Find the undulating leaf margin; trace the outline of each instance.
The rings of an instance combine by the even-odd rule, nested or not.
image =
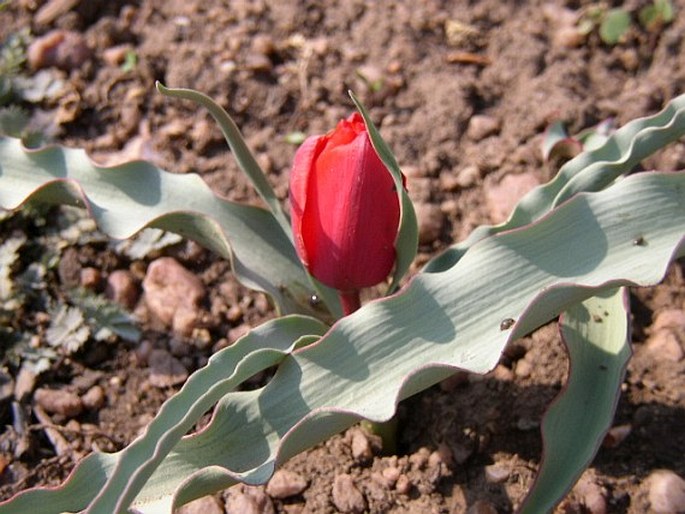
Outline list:
[[[194,240],[230,260],[237,277],[245,286],[270,294],[282,313],[315,313],[309,301],[313,290],[307,275],[300,262],[290,241],[271,213],[261,208],[233,202],[219,197],[195,174],[183,175],[169,173],[147,162],[137,161],[109,168],[94,165],[84,151],[53,146],[34,151],[23,147],[19,139],[3,137],[0,141],[0,208],[12,210],[29,201],[68,204],[86,208],[104,233],[115,239],[127,238],[148,226],[174,232]]]
[[[560,324],[561,335],[568,351],[570,363],[569,375],[565,386],[544,415],[542,424],[543,454],[536,481],[524,501],[520,514],[534,514],[551,511],[567,493],[594,458],[607,431],[611,426],[620,394],[626,367],[631,355],[630,340],[630,318],[628,292],[625,288],[607,290],[572,307],[562,314]]]
[[[530,226],[485,239],[474,246],[453,268],[441,273],[419,273],[400,294],[368,304],[336,324],[319,342],[284,357],[273,380],[265,388],[247,393],[231,393],[222,399],[209,427],[200,434],[180,440],[137,496],[133,505],[142,512],[169,512],[174,493],[178,504],[238,481],[265,483],[277,464],[361,418],[383,421],[392,417],[397,402],[449,376],[457,367],[480,373],[493,369],[506,342],[526,334],[581,301],[618,285],[648,285],[660,282],[671,259],[683,253],[682,239],[685,232],[685,174],[646,173],[628,178],[599,193],[579,195]],[[89,476],[77,471],[64,487],[52,492],[63,503],[71,483],[87,481],[94,486],[90,496],[70,496],[70,509],[77,512],[91,503],[98,487]],[[126,488],[115,491],[105,484],[109,498],[132,497],[140,484],[109,475],[108,484],[126,483]],[[29,492],[19,497],[38,514],[48,511],[45,495],[40,502]],[[101,501],[89,506],[89,514],[117,512],[114,503]],[[102,458],[102,473],[111,473],[112,458]],[[147,463],[144,451],[140,461],[124,473]],[[101,459],[95,453],[89,461]]]
[[[292,234],[290,228],[290,223],[273,189],[269,183],[264,172],[257,162],[243,138],[239,129],[233,120],[224,109],[208,96],[198,91],[185,88],[169,88],[157,81],[155,85],[158,91],[166,96],[188,100],[200,105],[207,109],[218,124],[240,168],[248,178],[259,195],[267,205],[281,227],[285,235],[292,241]]]
[[[153,464],[169,451],[193,426],[200,418],[224,396],[256,373],[278,364],[284,357],[302,344],[303,338],[309,343],[325,333],[329,327],[315,318],[291,315],[266,322],[239,339],[235,344],[213,355],[206,366],[191,375],[180,392],[164,403],[155,419],[146,428],[143,435],[119,452],[112,454],[99,454],[102,458],[91,454],[80,463],[78,473],[84,473],[85,483],[79,487],[76,480],[69,479],[74,486],[67,486],[69,496],[78,495],[81,488],[87,489],[89,495],[98,492],[100,497],[107,495],[109,489],[100,490],[109,475],[113,477],[109,484],[110,489],[117,485],[117,480],[145,482],[154,469]],[[0,512],[10,506],[9,512],[39,512],[27,496],[21,496],[9,504],[0,504]],[[38,489],[33,492],[40,498],[46,493],[51,500],[44,507],[50,512],[63,512],[74,508],[71,504],[52,497],[50,490]],[[147,456],[145,465],[130,467],[128,461],[133,453],[139,457],[142,452]],[[129,502],[134,499],[123,497],[109,501]],[[111,512],[127,511],[122,507],[111,510]]]
[[[653,153],[685,135],[685,94],[672,99],[658,114],[632,120],[612,134],[601,146],[594,150],[583,152],[565,164],[551,181],[535,188],[525,195],[516,206],[508,220],[501,224],[493,226],[484,225],[477,228],[464,240],[452,246],[428,262],[423,271],[428,272],[444,271],[454,265],[472,245],[486,237],[523,226],[542,217],[553,208],[577,193],[600,190],[610,184],[622,175],[628,173],[641,161]]]
[[[396,259],[395,270],[388,290],[391,294],[399,287],[399,283],[410,267],[417,253],[418,247],[418,226],[413,204],[404,186],[404,182],[401,170],[392,152],[381,136],[371,119],[365,107],[352,91],[348,91],[350,96],[363,118],[373,146],[379,156],[385,165],[390,171],[393,177],[400,204],[400,225],[395,243],[396,253]]]
[[[203,93],[188,88],[168,88],[157,81],[156,86],[159,92],[168,96],[192,101],[206,108],[218,124],[240,168],[248,178],[259,195],[267,205],[286,236],[293,245],[293,238],[289,220],[282,208],[281,204],[274,191],[267,179],[266,175],[257,162],[234,121],[226,111],[212,99]],[[317,296],[321,299],[336,319],[342,316],[342,308],[340,304],[338,292],[324,285],[309,275],[311,282],[311,288],[316,291]]]

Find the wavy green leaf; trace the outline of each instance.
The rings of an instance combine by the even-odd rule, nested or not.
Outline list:
[[[631,121],[611,135],[598,149],[581,153],[563,166],[553,180],[532,190],[521,199],[507,221],[497,226],[481,226],[472,232],[467,239],[454,245],[428,263],[425,268],[426,272],[444,271],[454,265],[466,252],[472,246],[483,238],[505,231],[520,227],[539,219],[555,207],[572,196],[581,192],[598,191],[610,185],[620,176],[631,171],[639,162],[661,148],[685,135],[685,95],[681,95],[670,101],[662,111],[652,116],[642,118]]]
[[[280,225],[285,235],[292,240],[290,224],[273,189],[269,183],[264,172],[257,162],[242,136],[236,124],[224,109],[205,94],[191,89],[181,88],[169,88],[157,81],[156,88],[163,95],[192,101],[206,108],[219,125],[226,140],[240,167],[252,184],[259,195],[265,202]]]
[[[243,138],[241,133],[234,121],[226,111],[209,97],[200,92],[191,89],[179,88],[167,88],[158,81],[155,86],[162,94],[172,97],[180,98],[192,101],[206,108],[220,126],[225,139],[234,155],[239,166],[248,178],[259,195],[267,205],[286,236],[292,242],[292,233],[289,220],[282,208],[280,202],[268,181],[266,175],[257,162]],[[339,300],[338,292],[325,286],[309,275],[310,281],[310,287],[323,302],[336,319],[342,315],[342,310]]]
[[[215,195],[199,176],[171,174],[141,160],[109,168],[96,166],[82,150],[50,147],[39,150],[23,148],[19,139],[0,138],[0,208],[14,209],[29,201],[69,204],[87,208],[101,230],[109,236],[118,239],[127,238],[148,226],[176,233],[192,239],[230,260],[237,277],[245,286],[271,294],[282,313],[313,313],[309,302],[313,289],[289,239],[271,214],[266,210],[229,201]]]
[[[133,469],[122,465],[112,468],[118,458],[94,453],[60,489],[25,493],[12,502],[0,505],[0,514],[13,513],[19,504],[26,511],[38,514],[55,512],[54,504],[64,510],[77,511],[88,508],[88,513],[113,513],[136,495],[132,506],[144,512],[169,512],[170,508],[240,480],[249,483],[265,483],[279,463],[363,418],[379,422],[391,418],[397,402],[449,376],[458,368],[484,374],[495,366],[506,343],[527,333],[583,300],[620,285],[648,285],[660,282],[669,263],[685,250],[685,174],[644,173],[623,180],[602,192],[579,195],[528,227],[493,236],[476,244],[455,266],[444,272],[418,274],[401,293],[366,305],[337,323],[318,342],[284,356],[272,381],[261,390],[231,393],[223,397],[207,430],[181,440],[168,454],[139,493],[140,482],[131,475],[142,462],[153,468],[162,452],[154,453],[151,439],[132,452]]]
[[[627,293],[624,288],[606,290],[602,295],[591,298],[570,308],[562,315],[560,324],[562,336],[569,352],[570,370],[566,386],[545,414],[542,425],[542,431],[544,448],[543,457],[535,484],[529,493],[520,512],[526,514],[550,512],[567,493],[594,457],[607,431],[611,425],[620,393],[627,363],[631,355],[628,304]]]

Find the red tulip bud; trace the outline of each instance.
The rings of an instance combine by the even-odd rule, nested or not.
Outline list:
[[[311,274],[321,282],[342,292],[357,294],[359,289],[381,283],[390,272],[396,259],[395,242],[399,228],[400,206],[393,178],[373,148],[361,116],[355,112],[346,120],[340,121],[336,128],[325,135],[309,137],[297,151],[290,177],[290,195],[293,233],[298,255]]]

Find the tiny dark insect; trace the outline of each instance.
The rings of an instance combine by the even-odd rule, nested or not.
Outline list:
[[[603,319],[600,315],[594,314],[593,314],[592,319],[593,317],[593,321],[597,323],[600,323],[604,320]]]
[[[600,364],[599,367],[600,370],[605,371],[609,368],[606,365]]]
[[[648,244],[643,236],[637,236],[632,242],[633,246],[645,246]]]
[[[500,330],[503,331],[510,329],[514,324],[515,320],[511,318],[505,318],[500,324]]]

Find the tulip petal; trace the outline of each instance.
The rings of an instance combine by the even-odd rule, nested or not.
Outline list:
[[[309,258],[303,237],[302,230],[302,222],[307,203],[308,194],[307,190],[314,161],[325,144],[325,140],[324,136],[311,136],[304,141],[295,154],[293,166],[290,173],[289,184],[291,212],[291,221],[295,247],[299,257],[305,266],[309,267]]]
[[[314,172],[310,176],[309,192],[310,200],[305,210],[301,227],[309,258],[311,273],[324,283],[339,290],[354,290],[377,284],[389,274],[395,259],[394,242],[399,221],[399,205],[393,179],[376,154],[364,130],[349,144],[338,146],[327,144],[314,163]]]

